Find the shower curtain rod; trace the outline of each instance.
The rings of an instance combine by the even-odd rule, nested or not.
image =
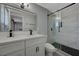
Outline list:
[[[69,5],[62,8],[58,10],[47,15],[48,16],[49,16],[55,13],[67,8],[77,3],[72,3],[70,4]]]

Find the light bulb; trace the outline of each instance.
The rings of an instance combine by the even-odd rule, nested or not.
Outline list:
[[[30,7],[30,4],[28,3],[24,3],[24,4],[26,8]]]

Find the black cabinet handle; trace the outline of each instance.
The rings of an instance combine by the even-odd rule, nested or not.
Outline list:
[[[39,47],[36,47],[36,52],[39,52]]]
[[[52,27],[51,30],[52,31],[53,31]]]
[[[61,22],[61,28],[62,26],[62,20]]]

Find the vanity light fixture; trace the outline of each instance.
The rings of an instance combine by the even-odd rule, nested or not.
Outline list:
[[[29,3],[21,3],[20,7],[23,9],[26,7],[27,8],[30,6]]]

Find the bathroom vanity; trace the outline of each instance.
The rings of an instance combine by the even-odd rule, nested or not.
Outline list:
[[[46,41],[46,36],[42,35],[30,35],[32,36],[28,35],[30,36],[21,36],[9,38],[4,38],[1,40],[0,38],[0,55],[3,56],[44,56],[45,54],[45,47],[44,47],[47,40]]]
[[[44,46],[47,40],[47,37],[43,35],[37,34],[32,34],[33,31],[38,32],[39,29],[36,29],[40,27],[38,26],[37,25],[37,20],[36,22],[37,18],[37,15],[34,13],[29,12],[25,9],[21,9],[19,6],[19,5],[12,7],[11,5],[5,4],[0,4],[0,32],[3,32],[1,33],[0,34],[0,56],[44,56],[45,54],[45,48]],[[22,32],[26,32],[25,33],[27,32],[30,31],[30,35],[22,34]],[[5,33],[6,31],[6,35]],[[18,34],[19,32],[20,34]],[[21,33],[20,32],[21,30]]]

